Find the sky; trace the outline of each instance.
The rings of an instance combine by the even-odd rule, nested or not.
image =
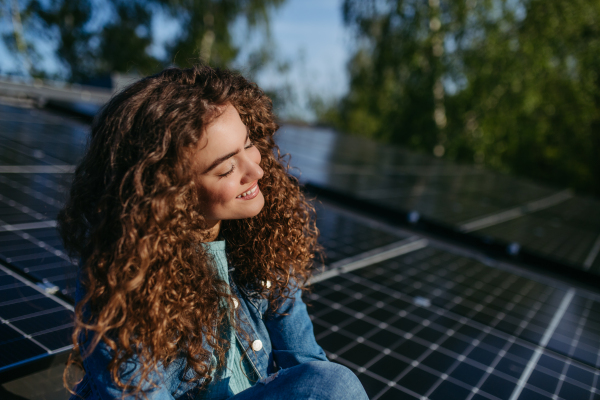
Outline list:
[[[276,84],[283,79],[288,79],[299,97],[300,103],[307,100],[309,94],[317,95],[327,99],[339,97],[347,91],[348,85],[346,66],[350,53],[349,32],[343,27],[341,8],[342,0],[288,0],[285,4],[274,12],[271,18],[271,34],[281,57],[291,61],[288,76],[278,76],[270,71],[266,71],[257,77],[259,85],[266,87]]]

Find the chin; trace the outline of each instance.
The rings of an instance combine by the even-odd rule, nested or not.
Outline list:
[[[255,208],[255,210],[251,212],[251,215],[246,218],[250,218],[254,217],[260,213],[264,207],[265,202],[264,197],[262,193],[258,193],[260,194],[253,200],[256,201],[256,204],[253,204],[253,208]]]
[[[261,192],[259,195],[253,199],[249,201],[241,207],[238,203],[234,206],[233,213],[223,213],[219,215],[216,219],[227,220],[238,220],[252,218],[256,216],[261,212],[264,207],[265,201],[264,197]]]

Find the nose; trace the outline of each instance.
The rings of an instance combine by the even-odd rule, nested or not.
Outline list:
[[[256,157],[244,157],[244,168],[245,168],[241,183],[242,185],[250,183],[260,179],[263,177],[264,173],[263,169],[259,166],[260,160],[260,155],[256,160]]]

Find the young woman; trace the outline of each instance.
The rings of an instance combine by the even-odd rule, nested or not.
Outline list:
[[[88,150],[76,171],[68,202],[59,215],[59,229],[67,250],[81,259],[77,284],[74,340],[75,352],[81,355],[85,377],[74,387],[74,394],[85,399],[141,398],[160,399],[367,399],[365,392],[354,374],[345,367],[329,362],[317,342],[301,294],[309,277],[313,257],[318,248],[314,209],[299,190],[297,181],[288,175],[272,137],[277,129],[270,99],[254,84],[233,73],[203,66],[185,70],[173,68],[136,82],[114,97],[93,122]]]

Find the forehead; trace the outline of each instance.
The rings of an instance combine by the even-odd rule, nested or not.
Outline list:
[[[245,144],[247,133],[247,129],[234,106],[227,104],[220,109],[218,116],[211,121],[205,128],[203,134],[196,147],[195,156],[198,162],[202,166],[209,166],[214,160],[238,149]]]

